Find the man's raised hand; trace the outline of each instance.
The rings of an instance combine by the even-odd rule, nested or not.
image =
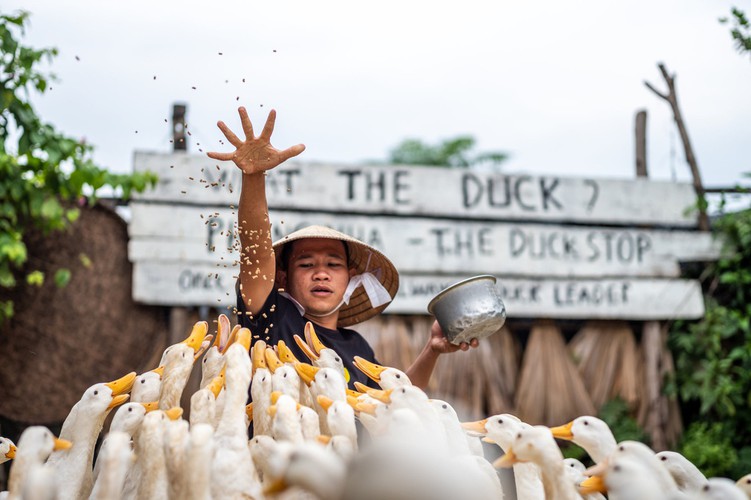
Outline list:
[[[210,158],[223,161],[233,161],[246,175],[270,170],[288,159],[298,155],[306,148],[302,143],[280,151],[270,145],[270,140],[274,127],[276,116],[275,110],[271,110],[260,136],[254,137],[252,124],[245,108],[240,106],[239,113],[245,136],[244,142],[227,127],[223,121],[216,123],[229,142],[237,149],[230,153],[210,152],[206,153]]]

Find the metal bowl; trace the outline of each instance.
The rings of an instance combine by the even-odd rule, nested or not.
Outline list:
[[[495,285],[496,277],[489,275],[481,275],[458,282],[445,289],[436,295],[430,302],[428,306],[428,312],[435,316],[447,339],[453,344],[457,345],[475,338],[480,339],[488,336],[498,331],[503,326],[506,316],[505,306]]]

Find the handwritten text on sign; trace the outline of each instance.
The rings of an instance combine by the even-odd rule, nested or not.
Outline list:
[[[365,241],[387,254],[401,272],[446,273],[478,272],[514,276],[598,277],[603,276],[679,276],[679,262],[715,259],[721,247],[710,234],[685,231],[643,230],[549,225],[465,222],[430,219],[352,216],[284,211],[271,211],[274,241],[299,228],[314,224],[327,225]],[[233,262],[239,259],[234,247],[236,215],[230,210],[203,210],[199,207],[183,206],[174,207],[136,202],[131,204],[132,216],[130,227],[130,259],[136,261],[147,260],[197,262]]]
[[[320,164],[286,163],[267,174],[268,206],[279,209],[311,209],[319,211],[392,214],[489,219],[585,222],[607,224],[655,224],[686,227],[695,226],[696,218],[687,211],[695,202],[695,194],[689,184],[650,181],[645,179],[625,180],[573,178],[553,176],[510,175],[434,167],[396,166],[355,166]],[[242,173],[231,163],[217,163],[203,156],[180,154],[161,154],[138,152],[135,157],[135,170],[154,170],[160,177],[158,188],[138,196],[139,200],[174,201],[191,204],[225,206],[238,203]]]
[[[564,280],[530,280],[505,278],[498,281],[497,285],[506,306],[508,317],[525,318],[547,317],[576,319],[601,318],[645,320],[654,319],[689,319],[701,317],[704,311],[702,295],[698,282],[686,280],[638,279]],[[238,271],[237,267],[218,267],[206,264],[186,265],[177,263],[137,262],[134,266],[134,299],[141,302],[169,305],[206,305],[232,309],[236,303],[234,285]],[[444,288],[469,276],[419,276],[402,273],[399,294],[387,309],[388,313],[425,314],[430,300]]]

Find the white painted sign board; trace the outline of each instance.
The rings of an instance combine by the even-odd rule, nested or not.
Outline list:
[[[656,225],[680,227],[696,227],[696,217],[689,209],[695,205],[695,194],[690,184],[633,179],[624,180],[512,174],[484,173],[468,169],[388,165],[360,166],[288,162],[268,173],[267,188],[269,207],[279,209],[311,209],[335,212],[391,214],[468,219],[495,219],[525,221],[568,222],[615,225]],[[176,153],[164,154],[136,152],[133,165],[136,171],[151,170],[161,178],[156,189],[137,195],[137,199],[203,205],[226,206],[238,204],[242,173],[231,163],[214,161],[205,156]]]
[[[622,319],[642,320],[675,319],[693,319],[701,317],[704,312],[702,293],[698,282],[690,280],[645,279],[603,279],[597,280],[575,279],[550,279],[542,280],[499,278],[497,284],[510,318]],[[173,305],[209,305],[233,311],[236,304],[234,284],[239,271],[239,266],[202,264],[188,265],[176,262],[163,262],[145,261],[134,264],[134,288],[136,301],[154,304]],[[401,273],[399,294],[385,312],[408,314],[425,314],[430,300],[444,288],[470,276],[424,276]]]
[[[677,230],[672,231],[489,222],[460,222],[444,219],[420,219],[411,217],[338,215],[311,212],[271,211],[275,241],[298,228],[314,224],[328,225],[356,237],[377,248],[390,257],[400,271],[424,273],[486,273],[507,276],[553,277],[606,277],[624,276],[679,277],[679,262],[713,260],[719,255],[720,245],[710,234]],[[233,251],[236,215],[231,209],[206,209],[193,206],[169,206],[135,202],[131,204],[132,218],[129,228],[130,237],[129,254],[132,260],[178,261],[201,263],[239,260],[239,252]]]
[[[631,319],[636,320],[698,318],[705,312],[699,282],[678,279],[680,262],[714,260],[720,255],[720,244],[708,234],[692,231],[697,219],[687,210],[695,201],[691,185],[664,182],[498,174],[432,167],[364,166],[288,163],[268,173],[267,188],[274,241],[307,224],[325,224],[377,247],[392,259],[401,273],[400,292],[386,312],[423,314],[431,298],[448,285],[475,274],[492,274],[499,278],[498,286],[511,318]],[[157,188],[141,195],[131,205],[129,256],[134,265],[134,300],[165,305],[204,305],[234,308],[236,300],[234,286],[238,271],[235,233],[241,176],[234,164],[217,164],[203,155],[135,153],[135,170],[153,170],[161,177]]]

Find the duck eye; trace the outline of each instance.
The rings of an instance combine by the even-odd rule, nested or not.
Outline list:
[[[662,456],[661,459],[662,461],[666,461],[667,459],[667,457],[666,456]]]
[[[204,363],[208,362],[207,361],[207,358],[205,358],[201,361]]]
[[[183,351],[182,355],[183,359],[185,357],[185,353]]]
[[[619,472],[621,468],[620,465],[615,465],[613,468],[613,469],[615,472]]]
[[[129,407],[128,410],[130,412],[132,412],[133,408],[131,407]]]
[[[498,420],[497,418],[497,423],[499,424],[503,424],[503,421],[500,417]]]
[[[406,389],[402,389],[401,391],[404,395],[406,393]]]
[[[396,374],[395,377],[398,379],[400,379],[400,377],[401,379],[400,374]]]
[[[709,485],[705,485],[702,489],[704,491],[709,491]]]
[[[94,395],[98,395],[98,390],[95,390],[94,393]]]
[[[283,376],[283,378],[287,378],[287,373],[284,373]]]
[[[335,357],[335,361],[337,362],[341,362],[340,358],[339,357]]]
[[[584,419],[583,423],[586,427],[588,425],[588,421],[585,420]]]
[[[145,379],[141,379],[140,382],[140,383],[144,384],[145,383]]]
[[[625,448],[622,444],[619,448],[620,451],[624,451]]]
[[[442,407],[443,409],[447,409],[449,407],[445,404],[443,404]]]
[[[517,439],[520,439],[522,437],[522,433],[518,433],[517,435]]]
[[[324,373],[324,378],[326,378],[327,380],[328,377],[326,373]]]

